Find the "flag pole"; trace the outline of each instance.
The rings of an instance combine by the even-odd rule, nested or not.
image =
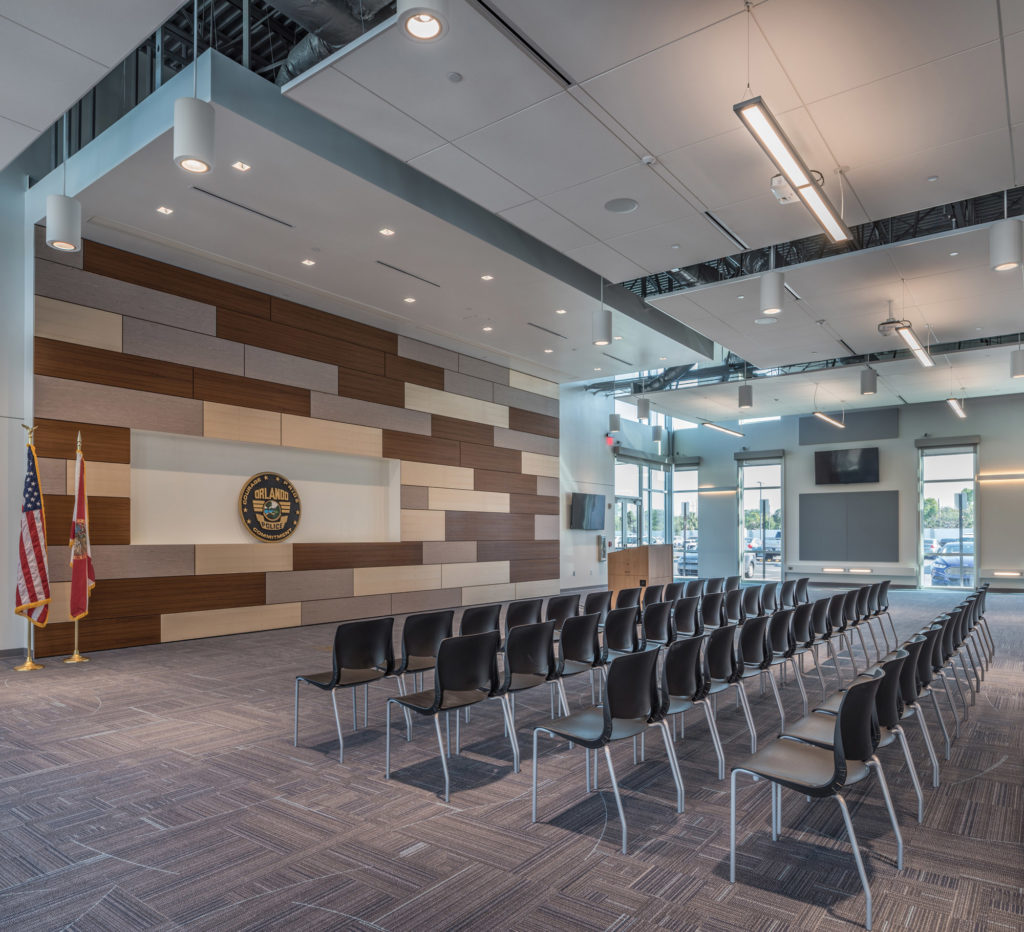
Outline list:
[[[26,658],[23,664],[17,666],[13,669],[18,672],[25,672],[43,669],[44,665],[35,662],[33,655],[33,625],[31,619],[26,616],[27,626]],[[27,432],[29,445],[33,445],[36,426],[21,425]]]
[[[79,620],[76,616],[74,620],[74,651],[72,656],[64,659],[63,663],[80,663],[89,662],[90,658],[81,655],[79,651]],[[81,455],[82,449],[82,439],[80,430],[77,435],[76,450],[76,459]],[[76,487],[76,498],[78,491]]]

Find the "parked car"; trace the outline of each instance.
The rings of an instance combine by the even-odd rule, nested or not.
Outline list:
[[[960,542],[956,540],[945,543],[933,560],[931,568],[931,585],[936,586],[973,586],[975,552],[973,539],[964,539],[962,554],[960,548]]]
[[[699,572],[698,568],[699,564],[699,555],[697,545],[697,540],[687,541],[685,550],[677,551],[676,570],[676,576],[697,576]]]

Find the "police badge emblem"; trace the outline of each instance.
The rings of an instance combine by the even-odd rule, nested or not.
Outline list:
[[[273,473],[261,473],[251,477],[244,485],[239,496],[239,510],[242,521],[249,533],[261,541],[270,542],[283,541],[297,529],[301,513],[300,499],[293,485],[283,476]]]

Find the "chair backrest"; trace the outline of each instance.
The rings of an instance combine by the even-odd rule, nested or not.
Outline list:
[[[705,666],[708,676],[713,679],[733,682],[737,679],[738,669],[734,641],[735,629],[730,626],[724,626],[710,632],[707,643]]]
[[[606,590],[587,593],[585,597],[582,612],[585,615],[595,613],[600,613],[602,623],[611,606],[612,593]]]
[[[857,607],[857,603],[859,595],[859,589],[855,588],[844,591],[842,605],[842,610],[844,619],[847,625],[858,620]]]
[[[869,589],[868,598],[868,614],[873,616],[879,613],[879,599],[881,587],[881,582],[871,584],[868,588]]]
[[[900,680],[902,670],[909,656],[909,651],[902,649],[897,649],[884,657],[879,664],[884,673],[884,678],[876,694],[876,713],[880,727],[892,728],[899,724],[904,708]]]
[[[829,598],[820,598],[811,603],[811,623],[812,629],[816,637],[823,639],[827,638],[831,635],[831,631],[828,620]]]
[[[725,594],[720,591],[704,595],[700,602],[699,616],[702,626],[719,626],[722,622],[722,607]]]
[[[599,630],[601,616],[599,612],[566,619],[561,630],[560,641],[561,659],[598,666],[601,664],[601,652]]]
[[[760,615],[752,618],[748,618],[740,629],[739,640],[739,655],[745,665],[759,666],[765,668],[769,665],[770,653],[766,639],[766,630],[770,615]]]
[[[616,609],[621,608],[626,608],[634,606],[638,606],[640,602],[641,588],[628,588],[619,590],[616,596],[615,605]]]
[[[627,607],[614,609],[608,613],[605,623],[605,635],[604,639],[605,647],[612,650],[632,652],[640,649],[640,641],[636,629],[636,625],[639,609],[636,605]]]
[[[936,667],[940,667],[953,655],[953,631],[955,627],[955,617],[951,614],[944,614],[936,617],[936,622],[942,625],[942,631],[938,646],[940,651],[939,655],[940,659],[936,663]]]
[[[707,578],[705,589],[705,594],[721,593],[725,591],[725,578],[722,577]]]
[[[412,614],[406,618],[403,628],[402,639],[403,667],[409,658],[414,657],[425,658],[437,656],[438,650],[443,640],[452,637],[453,617],[455,613],[451,610]]]
[[[830,628],[835,632],[846,630],[847,622],[844,612],[844,608],[846,597],[845,593],[839,593],[829,597],[828,606],[828,620]]]
[[[767,637],[770,650],[774,653],[781,654],[788,657],[792,655],[796,646],[792,631],[793,609],[779,609],[771,615],[767,628]]]
[[[463,613],[460,626],[460,635],[471,635],[498,630],[501,608],[501,604],[471,606],[466,608]]]
[[[931,626],[919,633],[925,638],[925,643],[922,647],[918,665],[918,674],[919,690],[922,690],[930,685],[934,676],[934,665],[933,660],[938,642],[941,637],[941,627]]]
[[[740,589],[731,589],[724,592],[723,612],[725,621],[730,624],[742,624],[745,618],[745,613],[743,607],[743,591]]]
[[[509,602],[505,618],[505,626],[506,632],[512,628],[520,625],[537,623],[541,622],[542,599],[528,599]]]
[[[559,674],[554,651],[554,641],[555,621],[547,621],[533,624],[518,625],[509,630],[505,647],[506,689],[512,674],[531,674],[553,679]]]
[[[798,604],[809,603],[810,599],[808,589],[809,577],[804,577],[796,579],[795,590],[795,597]]]
[[[555,621],[555,630],[560,630],[566,619],[579,615],[579,605],[580,599],[579,594],[564,594],[550,597],[548,601],[545,613],[545,620]]]
[[[665,657],[663,672],[663,684],[666,695],[698,701],[706,696],[708,685],[705,678],[701,652],[707,640],[707,635],[676,641],[669,645]]]
[[[760,614],[760,586],[750,586],[741,590],[743,594],[743,604],[744,616],[749,617]]]
[[[798,603],[793,610],[792,621],[792,635],[796,646],[808,648],[814,643],[814,632],[811,624],[812,608],[811,603]]]
[[[840,740],[836,743],[837,763],[841,752],[843,760],[867,761],[874,755],[880,739],[875,702],[875,698],[884,678],[881,668],[875,667],[860,676],[847,689],[840,707],[836,725],[837,736]]]
[[[655,585],[653,586],[647,586],[644,590],[642,600],[642,605],[645,609],[650,605],[664,601],[663,596],[664,585]]]
[[[645,641],[667,644],[674,639],[674,633],[672,629],[671,619],[672,603],[666,602],[655,602],[646,606],[643,611],[642,622]]]
[[[891,580],[886,579],[881,582],[879,593],[879,608],[883,613],[887,611],[889,607],[889,600],[888,596]]]
[[[900,673],[900,687],[901,697],[904,705],[909,705],[917,702],[921,691],[921,685],[918,673],[921,653],[927,642],[926,638],[918,633],[911,638],[902,645],[902,649],[907,650],[908,656]]]
[[[684,593],[685,597],[700,597],[704,592],[705,580],[700,578],[692,580],[688,580],[685,585],[685,589]]]
[[[778,599],[778,583],[773,582],[763,583],[761,590],[760,599],[761,613],[769,613],[777,610],[779,606]]]
[[[336,630],[333,649],[333,680],[336,684],[343,669],[378,669],[389,675],[395,669],[393,641],[394,617],[381,618],[341,623]]]
[[[698,615],[699,598],[694,596],[681,598],[675,603],[674,622],[677,633],[683,636],[691,636],[702,632]]]
[[[487,696],[495,695],[500,687],[497,665],[497,651],[500,640],[499,631],[488,631],[482,633],[445,639],[438,648],[435,676],[435,698],[433,707],[435,711],[445,707],[445,695],[450,692],[464,693],[476,690]]]
[[[796,597],[795,592],[796,588],[796,584],[795,580],[784,580],[781,585],[779,597],[780,608],[793,608],[796,604]]]
[[[858,588],[857,593],[856,606],[855,610],[857,618],[863,620],[870,617],[869,604],[869,597],[872,586],[869,585]]]
[[[661,704],[656,675],[657,651],[646,651],[616,658],[609,666],[607,672],[605,712],[606,721],[618,719],[651,721],[660,716]]]
[[[741,577],[738,575],[734,576],[725,577],[725,584],[724,586],[725,592],[728,592],[740,589],[741,583]]]
[[[665,586],[663,597],[664,601],[675,602],[683,597],[686,584],[683,582],[673,582]]]

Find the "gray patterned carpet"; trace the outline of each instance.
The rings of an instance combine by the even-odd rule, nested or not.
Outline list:
[[[547,690],[520,695],[517,712],[524,767],[514,775],[497,703],[478,706],[463,733],[464,754],[451,760],[453,800],[445,806],[436,742],[428,721],[416,721],[412,743],[395,742],[393,780],[384,782],[384,702],[394,684],[370,688],[369,726],[352,733],[350,696],[338,701],[346,731],[345,764],[340,766],[330,702],[306,692],[298,749],[291,742],[293,676],[327,667],[333,626],[319,626],[103,653],[77,668],[50,659],[41,673],[13,673],[14,659],[0,658],[0,929],[96,929],[615,929],[852,929],[863,923],[864,900],[836,806],[786,793],[782,838],[770,841],[768,790],[745,781],[740,796],[738,884],[728,884],[728,780],[719,781],[703,715],[691,712],[677,749],[686,786],[686,812],[679,816],[661,742],[649,741],[647,762],[635,766],[625,742],[613,751],[630,833],[629,855],[619,853],[619,822],[603,766],[599,793],[584,794],[583,752],[542,739],[539,823],[530,824],[529,730],[548,719]],[[881,751],[906,841],[906,869],[897,873],[895,844],[877,788],[870,780],[848,792],[875,899],[875,929],[1024,929],[1024,758],[1020,717],[1024,700],[1024,596],[990,595],[988,615],[999,652],[935,790],[919,733],[909,732],[927,796],[924,824],[917,825],[914,791],[897,747]],[[957,600],[955,592],[895,592],[892,600],[901,636]],[[718,709],[728,764],[742,761],[748,744],[742,716],[729,699]],[[778,724],[773,699],[749,690],[761,740],[769,740]],[[799,696],[791,683],[783,690],[788,715],[799,716]],[[569,689],[574,707],[590,698],[582,681]]]

